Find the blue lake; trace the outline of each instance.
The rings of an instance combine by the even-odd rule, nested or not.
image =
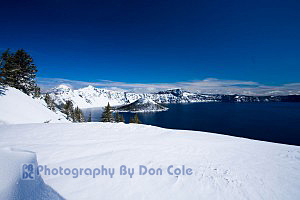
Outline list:
[[[180,104],[166,104],[169,110],[165,112],[145,113],[138,113],[140,119],[142,123],[166,128],[177,129],[193,130],[210,132],[242,137],[266,141],[296,145],[300,145],[300,103],[285,103],[280,102],[276,103],[202,103]],[[99,121],[102,112],[100,108],[92,108],[83,110],[86,118],[91,111],[92,114],[92,121]],[[127,123],[129,122],[129,117],[135,115],[132,113],[122,113],[124,116]]]

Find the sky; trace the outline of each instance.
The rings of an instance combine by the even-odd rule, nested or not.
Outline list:
[[[153,85],[180,86],[184,83],[192,83],[194,89],[204,85],[195,83],[220,82],[227,87],[229,82],[239,89],[269,87],[274,88],[299,85],[300,75],[300,1],[254,0],[235,1],[199,0],[192,1],[164,0],[112,0],[108,1],[96,0],[83,1],[71,0],[36,0],[16,1],[1,1],[0,14],[1,29],[0,34],[0,52],[10,47],[12,51],[23,48],[31,54],[38,68],[38,79],[47,84],[56,83],[65,80],[73,83],[77,81],[96,83],[110,82],[109,86],[118,87],[117,83],[128,84],[148,84],[150,89]]]

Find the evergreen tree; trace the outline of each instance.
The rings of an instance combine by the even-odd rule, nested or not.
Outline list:
[[[115,122],[118,122],[116,123],[120,122],[120,116],[118,112],[116,112],[115,117]]]
[[[109,102],[108,104],[104,109],[103,114],[102,112],[101,122],[114,122],[114,119],[111,109]]]
[[[80,122],[85,122],[85,119],[82,111],[80,109]]]
[[[48,106],[50,101],[50,97],[49,93],[46,93],[45,97],[44,98],[44,99],[47,104]]]
[[[88,118],[88,120],[86,121],[91,122],[92,120],[91,113],[90,111]]]
[[[37,86],[35,86],[34,93],[34,98],[39,98],[41,95],[40,88]]]
[[[75,114],[74,109],[70,109],[70,117],[74,123],[75,122],[76,122]]]
[[[115,119],[116,122],[125,122],[124,117],[123,115],[118,113],[119,112],[116,112]]]
[[[74,122],[80,122],[80,116],[79,109],[77,106],[74,110]]]
[[[67,115],[67,119],[70,120],[71,120],[75,121],[74,110],[72,101],[68,100],[67,100],[65,104],[63,106],[63,110],[62,112]]]
[[[4,53],[3,51],[0,61],[0,84],[3,85],[5,84],[5,78],[7,75],[6,76],[7,70],[7,64],[8,66],[10,62],[13,62],[11,61],[12,59],[11,55],[8,48]]]
[[[82,111],[80,110],[78,106],[77,106],[74,111],[74,122],[84,122],[85,121],[84,118]]]
[[[5,84],[20,90],[29,95],[33,93],[36,85],[35,80],[37,70],[35,65],[34,65],[32,57],[28,54],[22,49],[17,50],[15,53],[10,53],[8,48],[3,54],[2,53],[0,66],[1,70],[1,81]]]
[[[55,111],[55,106],[54,102],[50,96],[49,93],[46,93],[45,98],[46,99],[44,99],[47,104],[47,106],[50,110]]]
[[[141,122],[139,119],[137,112],[134,116],[134,123],[140,124]]]

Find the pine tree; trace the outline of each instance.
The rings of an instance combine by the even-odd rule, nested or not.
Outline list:
[[[74,109],[70,109],[70,116],[73,122],[76,122],[76,119]]]
[[[32,57],[28,54],[22,49],[17,50],[15,53],[10,53],[8,48],[3,54],[2,53],[0,66],[1,68],[1,81],[5,84],[20,90],[29,95],[33,93],[36,85],[35,80],[37,70],[35,65],[34,65]]]
[[[101,122],[114,122],[114,119],[111,109],[109,102],[108,104],[104,109],[103,114],[102,112]]]
[[[3,52],[0,60],[0,84],[3,85],[5,84],[5,80],[8,72],[7,73],[8,64],[12,62],[12,58],[10,53],[8,48],[7,50]]]
[[[91,122],[92,120],[91,113],[90,111],[88,118],[88,120],[86,121]]]
[[[79,109],[77,106],[74,110],[74,122],[80,122],[80,116]]]
[[[49,106],[50,98],[49,92],[48,94],[47,92],[44,98],[44,99],[48,106]]]
[[[68,100],[67,100],[65,104],[63,106],[63,110],[62,112],[67,115],[67,119],[70,120],[71,120],[75,121],[74,110],[72,101]]]
[[[140,124],[141,122],[139,119],[137,112],[134,116],[134,123]]]
[[[116,112],[115,117],[115,122],[119,123],[120,121],[120,116],[118,112]]]
[[[85,119],[82,111],[80,109],[80,122],[85,122]]]
[[[84,122],[85,121],[84,118],[82,111],[80,110],[78,106],[74,109],[74,122]]]
[[[116,112],[115,119],[116,122],[125,122],[124,117],[123,115],[118,113],[119,112]]]
[[[55,108],[55,104],[51,97],[50,97],[49,93],[46,93],[45,98],[46,99],[44,99],[47,104],[47,106],[50,110],[55,111],[56,109]]]
[[[37,86],[35,86],[34,93],[34,98],[39,98],[41,95],[40,88]]]

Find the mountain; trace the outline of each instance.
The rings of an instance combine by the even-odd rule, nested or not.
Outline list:
[[[152,100],[150,99],[140,98],[134,102],[120,107],[115,108],[115,111],[124,112],[153,112],[162,111],[166,111],[169,109],[165,107],[158,104]]]
[[[97,88],[90,86],[76,90],[73,90],[69,87],[65,85],[60,85],[50,91],[50,96],[54,99],[55,103],[59,105],[66,102],[67,100],[71,100],[75,106],[77,106],[80,108],[102,107],[106,106],[108,102],[113,106],[127,104],[136,100],[140,97],[135,94],[127,94],[123,92],[115,91],[104,89]]]
[[[34,99],[19,90],[8,86],[4,92],[0,94],[0,124],[12,124],[35,123],[41,123],[64,122],[69,122],[60,111],[53,112],[47,108],[46,102],[42,99]]]
[[[74,90],[66,85],[61,85],[50,90],[50,95],[55,101],[55,103],[59,105],[66,102],[67,100],[71,100],[75,106],[81,108],[104,107],[109,102],[111,106],[117,106],[126,105],[134,102],[140,99],[147,99],[152,100],[156,103],[160,104],[179,103],[211,102],[300,102],[300,95],[274,96],[256,96],[234,95],[210,94],[206,94],[194,93],[186,91],[179,89],[171,89],[154,93],[137,93],[118,91],[111,90],[98,88],[91,86]]]
[[[181,89],[175,89],[163,91],[156,93],[141,93],[123,92],[97,88],[90,86],[83,88],[74,90],[64,84],[50,90],[50,96],[54,99],[55,103],[59,105],[66,102],[67,100],[71,100],[75,106],[81,108],[104,107],[109,102],[111,106],[117,106],[129,104],[134,102],[140,99],[148,99],[152,100],[157,103],[161,104],[176,103],[181,103],[204,102],[212,102],[217,100],[207,95],[203,95],[180,90]]]

